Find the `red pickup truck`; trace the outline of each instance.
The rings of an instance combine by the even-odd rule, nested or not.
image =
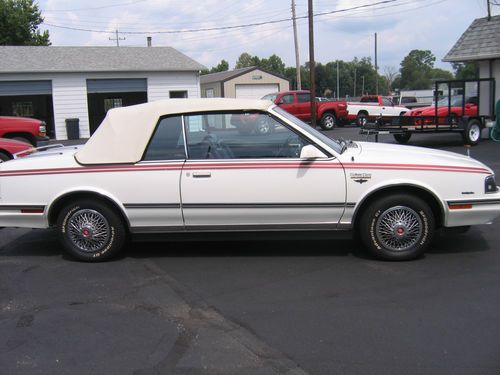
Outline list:
[[[46,125],[43,121],[31,118],[0,116],[0,137],[13,139],[32,144],[34,146],[41,146],[47,144],[49,139],[46,134]]]
[[[297,90],[293,91],[289,91],[269,94],[264,96],[262,99],[272,101],[283,109],[300,119],[307,122],[311,122],[310,92],[305,90]],[[347,119],[347,106],[346,102],[327,101],[316,101],[316,120],[319,122],[322,129],[327,130],[333,129],[337,124],[342,123]]]

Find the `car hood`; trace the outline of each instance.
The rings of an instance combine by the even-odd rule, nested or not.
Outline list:
[[[456,153],[428,148],[412,146],[406,146],[383,143],[359,142],[354,143],[359,147],[350,147],[341,155],[340,160],[343,164],[348,165],[349,163],[364,164],[379,164],[382,169],[383,166],[402,167],[406,167],[418,170],[418,168],[430,166],[435,167],[441,166],[448,167],[460,167],[480,169],[493,173],[492,170],[482,163],[470,157]]]

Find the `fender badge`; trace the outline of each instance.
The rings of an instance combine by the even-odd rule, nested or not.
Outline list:
[[[371,179],[371,174],[367,173],[351,173],[350,176],[351,179],[355,182],[362,184],[366,182],[370,179]]]

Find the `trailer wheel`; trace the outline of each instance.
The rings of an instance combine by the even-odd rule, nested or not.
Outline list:
[[[481,133],[482,127],[480,121],[476,119],[471,119],[468,123],[465,130],[462,134],[463,138],[465,144],[470,145],[477,145],[479,142],[481,137]]]
[[[402,144],[406,144],[409,140],[411,137],[411,133],[409,132],[403,132],[405,133],[395,134],[393,135],[395,140],[399,143]]]

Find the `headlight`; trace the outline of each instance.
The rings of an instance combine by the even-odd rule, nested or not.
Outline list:
[[[494,193],[498,191],[498,188],[495,179],[495,175],[491,175],[485,178],[485,193]]]

